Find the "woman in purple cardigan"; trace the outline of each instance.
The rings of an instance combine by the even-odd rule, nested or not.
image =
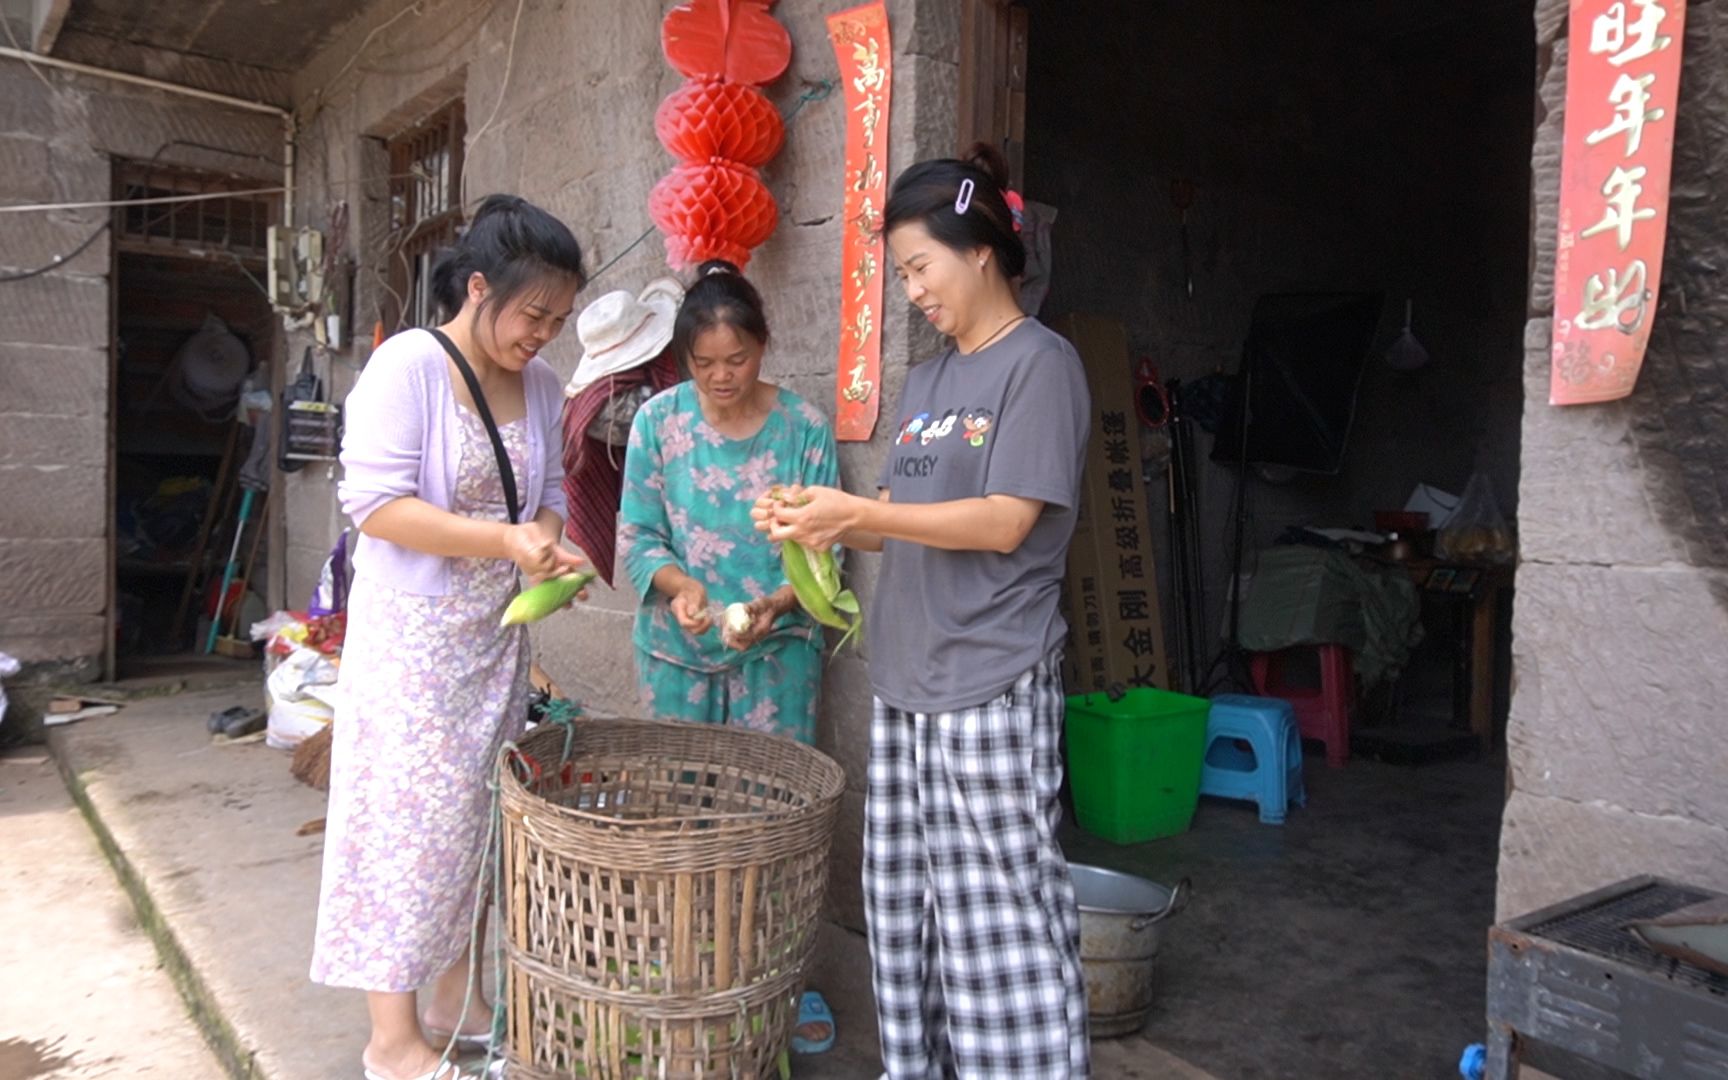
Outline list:
[[[581,565],[581,557],[559,546],[563,521],[559,378],[537,353],[562,331],[584,277],[580,247],[563,223],[519,198],[495,195],[485,200],[459,244],[434,269],[430,286],[450,320],[434,331],[412,330],[389,339],[374,354],[347,401],[339,499],[359,531],[336,718],[321,896],[311,978],[323,984],[367,990],[373,1032],[362,1057],[366,1080],[443,1080],[458,1074],[439,1062],[449,1042],[485,1047],[492,1036],[492,1008],[477,991],[469,998],[469,944],[489,808],[488,778],[501,745],[521,733],[527,709],[530,651],[523,627],[500,629],[500,615],[524,578],[529,583]]]

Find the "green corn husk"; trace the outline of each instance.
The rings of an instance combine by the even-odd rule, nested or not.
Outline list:
[[[858,600],[851,591],[840,587],[840,577],[836,559],[830,550],[814,554],[797,542],[788,540],[782,543],[782,560],[788,582],[792,586],[802,608],[820,624],[843,631],[843,636],[835,648],[836,653],[861,631],[863,621]]]
[[[579,571],[548,579],[520,593],[506,608],[500,625],[505,627],[537,621],[566,606],[583,589],[598,577],[593,571]]]

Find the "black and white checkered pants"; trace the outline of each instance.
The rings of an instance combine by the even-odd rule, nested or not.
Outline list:
[[[976,708],[937,714],[907,713],[876,700],[873,722],[864,843],[863,880],[884,1065],[888,1080],[1083,1080],[1090,1071],[1086,1000],[1079,951],[1079,917],[1065,859],[1056,841],[1063,699],[1058,652],[1021,676],[1007,693]]]

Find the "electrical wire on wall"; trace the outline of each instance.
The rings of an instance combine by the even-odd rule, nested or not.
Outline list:
[[[284,193],[286,189],[280,186],[263,188],[157,197],[14,205],[0,205],[0,214],[91,209],[108,209],[135,206],[167,205],[208,201],[220,199],[241,198],[279,194]]]
[[[459,14],[446,14],[444,5],[415,0],[370,31],[337,72],[307,96],[305,108],[299,122],[307,127],[338,99],[332,93],[351,72],[392,76],[415,76],[452,68],[450,61],[456,47],[440,49],[450,39],[459,35],[466,41],[474,36],[465,30],[476,16],[490,12],[495,6],[492,0],[471,0]],[[434,38],[417,42],[412,48],[397,49],[382,48],[374,52],[371,46],[376,39],[409,17],[426,20],[416,26],[431,26],[439,28]],[[435,59],[408,67],[392,68],[379,66],[379,63],[415,54],[432,54]],[[362,58],[371,58],[371,63],[362,63]],[[425,19],[430,14],[438,17]]]
[[[436,47],[456,36],[456,31],[476,17],[496,11],[498,6],[485,0],[478,0],[450,13],[454,4],[428,0],[411,0],[370,30],[334,74],[308,95],[305,104],[296,111],[301,132],[306,130],[336,99],[335,90],[354,72],[400,74],[385,67],[398,56],[433,54],[434,59],[407,69],[415,75],[448,67],[453,50],[440,50]],[[492,131],[501,114],[513,82],[515,54],[519,45],[526,0],[517,0],[507,37],[504,67],[497,93],[487,119],[463,141],[469,151]],[[393,298],[398,312],[406,314],[405,299],[389,284],[389,266],[401,256],[408,236],[396,235],[367,257],[366,279]],[[420,40],[414,49],[383,47],[373,52],[374,42],[408,20],[416,21],[416,29],[409,37],[422,38],[418,31],[420,24],[439,28],[430,43]],[[655,228],[650,225],[589,278],[590,287],[652,237]],[[825,79],[803,92],[784,117],[788,124],[809,104],[829,97],[835,85]],[[470,173],[463,171],[459,200],[465,207],[475,204],[466,197]],[[378,183],[378,177],[365,177],[346,182],[357,185]],[[340,186],[326,176],[326,190]]]
[[[470,152],[490,129],[501,111],[509,89],[518,39],[519,26],[526,0],[518,0],[509,35],[504,72],[498,93],[491,113],[479,129],[465,140],[465,151]],[[463,189],[461,195],[465,203],[468,172],[464,169],[461,181]]]
[[[304,124],[310,124],[328,103],[327,94],[354,68],[376,37],[410,15],[419,16],[425,12],[422,0],[413,2],[370,31],[338,72],[309,96],[310,112],[300,121]]]
[[[430,20],[430,24],[443,28],[435,37],[417,43],[411,48],[396,50],[382,50],[374,61],[356,65],[355,71],[368,75],[378,75],[393,78],[416,77],[449,70],[449,55],[452,49],[444,47],[446,42],[460,34],[466,40],[474,36],[469,24],[491,10],[494,5],[488,0],[478,0],[457,16]],[[432,61],[423,59],[418,62],[401,62],[407,56],[425,56],[430,54],[436,57]]]
[[[70,203],[13,205],[0,206],[0,213],[15,213],[94,209],[110,209],[137,206],[175,205],[252,195],[278,194],[285,190],[280,187],[247,191],[206,193],[137,199],[108,200]],[[92,233],[67,253],[55,256],[47,263],[29,270],[0,274],[0,284],[22,281],[49,273],[71,262],[91,246],[101,235],[112,227],[112,221],[107,221],[96,227]]]
[[[68,253],[54,256],[50,262],[29,270],[0,274],[0,284],[19,282],[46,274],[60,268],[74,260],[86,250],[111,227],[111,222],[104,222]]]
[[[0,26],[3,26],[7,37],[12,47],[21,54],[30,52],[19,40],[12,26],[12,20],[0,13]],[[25,64],[38,80],[53,94],[59,94],[59,89],[47,76],[35,62],[25,58]]]
[[[400,230],[376,255],[382,266],[374,266],[368,273],[374,284],[389,294],[395,303],[395,310],[400,313],[395,330],[406,328],[407,301],[389,284],[387,267],[391,260],[402,258],[402,250],[411,233],[407,230]],[[837,85],[830,80],[823,79],[812,84],[797,98],[783,116],[783,122],[789,127],[806,107],[830,97]],[[652,236],[656,230],[653,224],[649,226],[590,276],[578,296],[588,294],[595,284]],[[482,198],[464,202],[465,210],[478,204]],[[465,186],[468,178],[465,172],[463,182]],[[352,183],[363,183],[368,181],[356,180]]]

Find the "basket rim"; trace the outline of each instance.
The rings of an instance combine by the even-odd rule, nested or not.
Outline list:
[[[685,828],[698,822],[741,823],[763,823],[782,822],[829,811],[845,792],[846,780],[843,767],[827,753],[788,736],[712,724],[664,720],[624,718],[594,718],[574,721],[577,732],[587,725],[629,727],[644,730],[662,728],[698,736],[717,742],[744,742],[773,739],[799,754],[812,757],[812,764],[824,774],[822,787],[804,805],[774,810],[716,812],[697,815],[661,816],[646,818],[620,818],[561,805],[531,790],[512,767],[511,756],[521,754],[520,741],[508,742],[500,751],[495,765],[501,798],[507,801],[513,798],[532,800],[537,808],[574,822],[621,831],[647,831],[652,829]],[[538,736],[538,728],[524,737]]]

